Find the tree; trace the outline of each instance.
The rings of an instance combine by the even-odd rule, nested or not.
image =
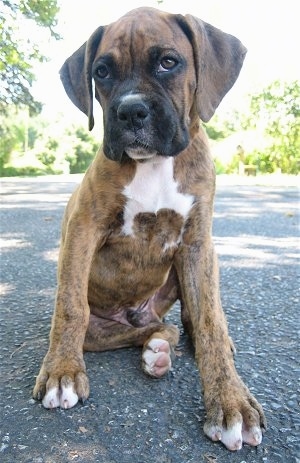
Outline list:
[[[257,165],[260,171],[265,172],[273,172],[278,168],[284,173],[295,174],[299,173],[300,161],[300,154],[299,150],[300,142],[300,86],[299,81],[285,82],[275,81],[264,89],[262,93],[257,94],[252,97],[250,107],[252,116],[247,120],[250,127],[261,129],[269,141],[267,147],[262,150],[257,149],[250,157],[248,161]]]
[[[46,61],[46,57],[40,52],[38,43],[31,39],[32,24],[45,28],[50,32],[51,37],[59,40],[59,36],[54,30],[57,23],[56,17],[59,10],[56,0],[21,0],[17,1],[9,0],[2,0],[0,3],[0,39],[1,43],[0,52],[0,111],[5,114],[8,108],[13,105],[20,107],[28,107],[31,114],[35,114],[41,111],[41,103],[37,102],[32,95],[30,88],[34,80],[33,65],[37,62],[41,62]],[[31,32],[26,37],[22,32],[22,26]]]

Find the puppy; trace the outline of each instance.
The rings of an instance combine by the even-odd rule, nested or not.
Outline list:
[[[88,116],[90,130],[93,126],[93,95],[103,109],[104,131],[103,144],[80,185],[69,201],[64,216],[58,268],[58,288],[48,351],[36,381],[33,397],[43,400],[44,408],[73,407],[79,399],[86,400],[89,394],[89,385],[82,351],[100,351],[131,346],[142,346],[142,369],[150,376],[159,378],[171,369],[171,354],[179,339],[178,327],[163,323],[163,317],[176,301],[180,299],[183,325],[193,338],[196,359],[202,379],[207,416],[204,431],[213,441],[222,441],[229,450],[241,449],[243,442],[256,446],[261,442],[265,421],[262,409],[237,374],[233,359],[233,350],[220,300],[218,266],[211,235],[215,177],[215,172],[206,136],[199,121],[209,121],[222,99],[235,82],[242,66],[246,50],[239,40],[192,16],[173,15],[150,8],[142,8],[130,12],[113,24],[99,27],[83,45],[66,61],[61,70],[61,78],[67,94],[76,106]]]

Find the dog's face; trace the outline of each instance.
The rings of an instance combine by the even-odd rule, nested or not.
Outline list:
[[[106,28],[93,62],[92,73],[95,83],[95,94],[102,107],[104,116],[104,153],[111,159],[120,160],[124,152],[130,157],[135,159],[151,157],[158,154],[164,156],[174,156],[186,148],[189,141],[190,114],[193,105],[196,88],[196,78],[192,46],[180,26],[170,17],[153,18],[153,14],[138,13],[132,13]]]
[[[93,105],[92,78],[95,86],[95,96],[102,106],[104,122],[104,138],[103,149],[106,157],[119,162],[125,154],[133,159],[147,159],[157,155],[164,156],[175,156],[186,148],[198,127],[198,113],[204,122],[211,117],[216,107],[237,78],[245,53],[245,49],[238,40],[191,16],[173,15],[149,8],[140,8],[129,13],[116,22],[108,26],[98,28],[86,43],[66,61],[61,71],[61,76],[67,92],[74,103],[89,116],[91,128],[93,124],[92,109]]]

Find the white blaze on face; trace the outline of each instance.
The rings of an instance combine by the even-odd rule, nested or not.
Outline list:
[[[137,93],[129,92],[121,97],[120,99],[121,103],[138,103],[142,101],[145,96],[143,93]]]
[[[142,163],[138,163],[135,175],[131,182],[124,188],[123,193],[127,199],[124,214],[123,234],[128,235],[133,234],[133,224],[134,218],[138,213],[147,212],[157,213],[162,208],[173,210],[179,214],[185,219],[190,212],[194,199],[192,195],[180,193],[178,190],[178,185],[173,176],[173,167],[174,159],[169,157],[165,158],[156,156],[154,158]]]

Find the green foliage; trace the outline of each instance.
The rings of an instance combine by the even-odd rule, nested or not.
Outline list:
[[[20,11],[26,18],[34,20],[38,26],[46,27],[50,29],[51,35],[58,39],[61,37],[56,33],[54,29],[57,24],[57,20],[56,18],[59,11],[59,8],[57,4],[57,0],[21,0],[19,3],[19,7]],[[16,11],[16,6],[14,3],[13,7],[11,1],[6,0],[4,3],[10,4],[12,9]]]
[[[44,175],[49,174],[55,172],[50,171],[50,172],[43,169],[31,166],[21,167],[16,167],[12,166],[6,167],[2,167],[2,169],[0,165],[0,176],[3,177],[17,177],[15,176],[24,177],[32,177]]]
[[[226,166],[219,160],[221,159],[216,158],[214,161],[215,171],[217,175],[223,174],[226,173]]]
[[[22,150],[24,143],[24,122],[18,117],[18,113],[13,109],[9,111],[9,117],[4,116],[0,116],[0,168],[4,169],[3,168],[5,164],[9,162],[11,154],[14,150]]]
[[[40,150],[37,154],[37,159],[40,161],[46,166],[51,168],[55,162],[57,158],[56,154],[55,153],[59,146],[59,142],[56,139],[50,138],[46,141],[44,148]]]
[[[87,130],[79,126],[75,131],[73,139],[72,148],[65,158],[69,162],[70,168],[70,173],[80,173],[85,172],[88,167],[94,158],[98,148],[98,144]]]
[[[29,117],[28,110],[17,111],[16,108],[10,108],[7,114],[0,116],[0,176],[25,175],[36,175],[60,173],[80,173],[85,171],[93,159],[98,149],[98,143],[94,138],[86,129],[81,127],[65,128],[61,121],[57,121],[52,124],[43,120],[41,116]]]
[[[21,0],[17,2],[10,0],[3,0],[0,4],[0,39],[1,43],[0,52],[0,109],[3,114],[12,105],[16,105],[22,107],[28,107],[32,115],[40,112],[42,105],[33,98],[30,88],[34,80],[34,74],[32,70],[33,63],[46,61],[46,57],[41,53],[39,44],[31,39],[32,34],[28,35],[28,30],[32,31],[32,24],[37,25],[48,29],[52,37],[58,40],[59,36],[53,29],[57,24],[56,16],[59,10],[56,0]],[[22,31],[22,26],[26,32]]]
[[[256,165],[261,172],[273,172],[277,169],[281,169],[282,173],[295,174],[299,173],[300,161],[300,86],[299,81],[295,81],[288,83],[284,83],[279,81],[275,81],[260,93],[252,97],[250,107],[252,116],[248,120],[248,126],[261,129],[269,141],[268,146],[262,150],[258,148],[249,155],[250,160]]]
[[[39,139],[36,147],[34,151],[36,154],[36,158],[42,163],[43,167],[47,173],[62,173],[62,161],[63,161],[60,150],[60,144],[57,138],[52,138],[52,136],[47,137],[44,133]]]
[[[236,131],[237,127],[237,121],[239,116],[237,112],[235,111],[225,117],[221,118],[217,115],[214,115],[213,119],[209,123],[203,124],[205,128],[206,132],[208,136],[211,140],[219,140],[223,139],[227,137]]]
[[[47,150],[47,151],[42,152],[37,155],[37,159],[41,161],[45,166],[47,166],[51,167],[54,163],[56,159],[56,155],[51,152]]]

